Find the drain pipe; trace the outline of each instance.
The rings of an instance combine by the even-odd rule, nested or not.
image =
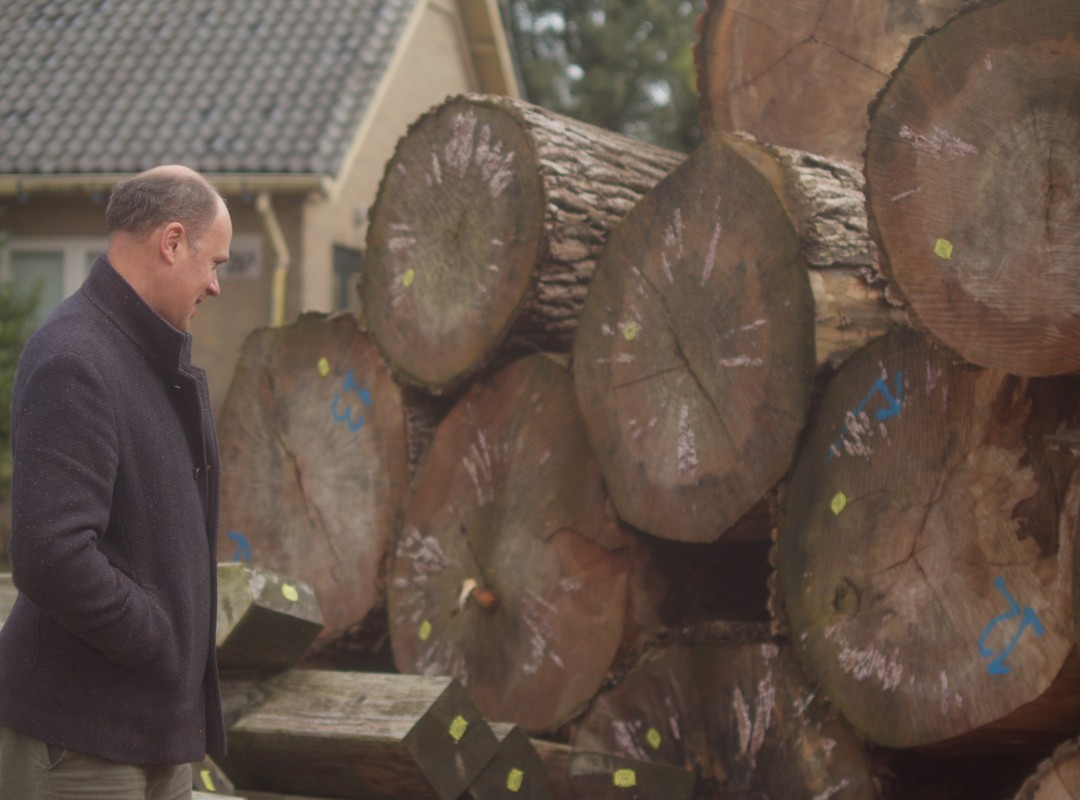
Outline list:
[[[275,255],[275,262],[272,274],[271,303],[271,326],[281,326],[285,323],[286,290],[290,256],[288,248],[276,215],[273,209],[269,192],[262,191],[256,195],[256,209],[262,220]]]

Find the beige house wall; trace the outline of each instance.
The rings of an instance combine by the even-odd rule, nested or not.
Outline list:
[[[270,322],[273,251],[260,217],[255,210],[253,196],[226,196],[234,228],[234,253],[238,243],[253,245],[260,258],[259,264],[248,264],[245,276],[229,277],[227,269],[220,280],[222,295],[200,305],[190,330],[193,337],[193,362],[207,370],[214,410],[220,409],[244,340],[251,331]],[[88,195],[31,194],[26,203],[13,199],[0,202],[0,227],[13,244],[30,236],[61,244],[71,238],[106,239],[104,199],[92,200]],[[287,240],[293,249],[299,249],[302,197],[294,195],[275,198],[275,208]]]
[[[368,123],[358,139],[342,178],[331,197],[324,202],[310,204],[306,210],[303,248],[305,259],[299,310],[330,310],[333,306],[334,277],[332,267],[333,244],[364,250],[368,215],[386,166],[399,140],[416,119],[449,96],[480,89],[469,58],[462,20],[456,0],[428,0],[403,39],[402,48],[388,72],[388,77],[368,113]],[[359,301],[355,291],[350,298],[351,307],[358,307]]]

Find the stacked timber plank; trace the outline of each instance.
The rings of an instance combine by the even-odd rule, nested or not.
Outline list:
[[[453,96],[414,122],[389,161],[369,223],[361,315],[312,315],[250,339],[222,414],[224,551],[310,584],[325,626],[268,674],[230,677],[232,756],[223,769],[245,790],[329,797],[707,798],[758,794],[772,798],[1052,798],[1068,795],[1080,724],[1076,526],[1080,525],[1080,229],[1077,225],[1080,6],[1070,0],[950,2],[879,3],[712,0],[701,21],[697,63],[706,141],[690,156],[666,152],[508,98]],[[396,675],[348,671],[344,652],[377,654],[388,645]],[[456,717],[466,720],[470,748],[448,743]],[[408,746],[419,728],[434,737],[420,752]],[[303,649],[308,663],[280,670]]]

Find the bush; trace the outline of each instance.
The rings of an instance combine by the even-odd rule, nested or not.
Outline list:
[[[10,488],[12,463],[11,450],[11,405],[15,374],[19,356],[26,341],[33,329],[34,312],[37,305],[36,293],[28,294],[17,289],[12,282],[0,283],[0,503],[7,498]]]

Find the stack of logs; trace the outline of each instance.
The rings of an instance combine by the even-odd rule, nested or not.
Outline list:
[[[445,735],[456,719],[505,723],[480,749],[516,741],[562,779],[588,770],[551,766],[546,748],[602,766],[572,797],[681,797],[677,776],[657,791],[609,763],[659,766],[692,778],[694,798],[1060,798],[1080,791],[1080,663],[1075,646],[1074,542],[1080,507],[1080,305],[1078,204],[1080,5],[1073,0],[953,2],[845,0],[713,0],[701,20],[696,51],[705,145],[684,157],[502,97],[452,97],[413,123],[388,164],[369,222],[361,314],[305,315],[288,327],[258,331],[247,340],[219,422],[223,460],[222,553],[306,581],[318,596],[324,626],[301,664],[270,678],[230,677],[228,691],[246,699],[232,723],[230,767],[250,788],[333,797],[409,797],[409,779],[346,791],[363,764],[390,781],[396,761],[378,749],[361,758],[338,740],[355,718],[388,718],[389,673],[454,695],[432,734]],[[501,766],[492,796],[516,797]],[[301,747],[290,726],[322,746]]]

